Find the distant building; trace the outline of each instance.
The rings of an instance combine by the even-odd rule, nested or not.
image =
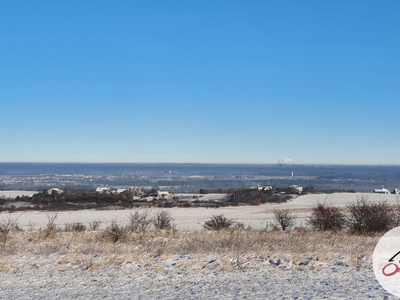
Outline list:
[[[375,192],[373,193],[384,194],[390,194],[390,191],[384,188],[380,188],[382,189],[376,189],[372,190]]]
[[[303,187],[297,186],[298,185],[293,185],[289,187],[291,188],[297,192],[299,194],[301,194],[303,190]]]
[[[400,189],[394,189],[393,194],[400,194]]]
[[[141,196],[145,195],[145,189],[142,187],[131,187],[130,186],[129,191],[133,196]]]
[[[273,186],[267,185],[265,185],[261,187],[261,190],[266,191],[273,190]]]
[[[129,190],[124,188],[120,188],[116,190],[117,195],[118,194],[128,191]]]
[[[48,189],[47,192],[49,195],[52,195],[53,193],[54,192],[58,194],[60,194],[64,192],[64,191],[58,188],[50,188],[52,189]]]
[[[267,185],[263,185],[265,186],[260,186],[254,187],[254,186],[249,188],[249,190],[267,191],[272,190],[273,190],[273,186]]]
[[[106,187],[98,187],[97,189],[96,187],[96,192],[101,193],[107,193],[111,192],[111,189]]]
[[[157,198],[162,199],[169,199],[171,195],[170,194],[168,191],[158,191],[157,196]]]

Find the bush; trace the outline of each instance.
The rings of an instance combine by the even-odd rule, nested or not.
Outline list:
[[[153,220],[153,225],[154,225],[156,229],[173,229],[173,223],[172,225],[173,219],[170,213],[170,212],[163,210],[158,210]]]
[[[234,223],[232,220],[228,219],[222,214],[218,215],[216,215],[212,216],[210,220],[204,222],[203,227],[210,230],[218,230],[230,228]]]
[[[146,231],[150,227],[153,220],[148,210],[144,209],[145,210],[137,210],[133,213],[130,213],[129,220],[128,230],[133,231]]]
[[[44,239],[50,238],[54,237],[58,229],[55,221],[57,220],[58,214],[56,213],[50,213],[52,214],[47,214],[48,223],[47,223],[46,227],[43,231],[41,235]]]
[[[111,222],[105,229],[102,233],[103,238],[114,243],[115,243],[121,240],[126,235],[126,231],[124,227],[120,225],[118,225],[115,219],[111,221]]]
[[[50,232],[51,231],[56,231],[57,227],[56,223],[55,222],[58,217],[58,214],[56,213],[46,214],[48,221],[48,222],[46,226],[46,230]]]
[[[90,230],[96,231],[95,230],[99,229],[100,226],[102,222],[99,220],[94,220],[90,222],[89,225]]]
[[[295,223],[295,216],[291,214],[289,210],[285,209],[280,210],[276,209],[274,212],[275,224],[281,228],[284,232],[287,229],[294,227]]]
[[[68,231],[81,232],[86,230],[86,226],[79,222],[77,223],[71,223],[73,224],[67,223],[65,225],[65,229],[63,230]]]
[[[312,208],[312,215],[307,223],[314,229],[326,231],[324,230],[339,230],[343,228],[345,224],[345,215],[341,212],[339,208],[319,203],[316,207]]]
[[[7,218],[3,218],[0,222],[0,238],[1,242],[6,243],[9,233],[12,230],[18,229],[19,228],[17,222],[18,218],[12,218],[9,214]]]
[[[346,219],[346,222],[349,229],[355,232],[362,233],[381,232],[386,231],[398,225],[398,218],[395,208],[384,201],[376,203],[370,202],[366,197],[362,197],[355,203],[351,203],[347,204],[347,208],[349,213]]]

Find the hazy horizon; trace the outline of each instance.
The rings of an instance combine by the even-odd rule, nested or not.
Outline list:
[[[275,166],[279,165],[284,166],[325,166],[344,167],[348,166],[361,167],[365,166],[368,167],[400,167],[400,164],[339,164],[331,163],[333,164],[323,163],[318,164],[310,163],[283,163],[279,162],[273,163],[244,163],[236,162],[232,163],[210,162],[107,162],[89,161],[85,162],[63,161],[8,161],[0,161],[0,164],[68,164],[107,165],[113,165],[111,164],[120,165],[172,165],[219,165],[256,166]]]

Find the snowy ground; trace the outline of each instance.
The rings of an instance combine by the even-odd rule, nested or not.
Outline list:
[[[383,201],[394,204],[398,201],[400,204],[400,195],[390,194],[361,193],[335,193],[331,194],[313,194],[301,196],[292,201],[280,205],[281,208],[298,209],[310,208],[314,206],[318,203],[325,203],[340,207],[345,207],[347,203],[354,202],[358,200],[364,199],[370,201],[376,202]]]
[[[270,252],[265,248],[266,255],[238,251],[225,253],[213,251],[208,253],[198,254],[183,251],[179,254],[157,254],[152,250],[134,257],[123,249],[133,249],[134,244],[120,248],[111,246],[109,250],[96,250],[91,238],[83,238],[78,250],[72,255],[73,246],[67,238],[61,240],[63,245],[59,245],[46,240],[24,237],[17,242],[10,238],[9,247],[26,247],[26,250],[10,250],[6,247],[0,248],[0,299],[398,299],[386,292],[375,279],[372,267],[371,254],[377,239],[370,241],[367,250],[360,249],[367,243],[367,238],[361,237],[362,242],[349,243],[345,241],[336,248],[320,239],[316,242],[318,255],[314,254],[310,256],[303,249],[289,248],[285,241],[280,254]],[[272,220],[273,210],[277,208],[287,208],[304,218],[310,213],[310,208],[318,202],[325,202],[343,207],[348,203],[367,196],[372,201],[386,201],[394,203],[399,199],[394,195],[358,194],[334,194],[330,195],[312,195],[302,196],[288,203],[254,206],[228,207],[215,209],[207,208],[173,208],[169,209],[179,229],[189,230],[203,228],[199,224],[213,215],[221,213],[230,218],[257,227],[264,227],[267,221]],[[88,223],[94,220],[101,220],[104,224],[114,219],[122,223],[126,222],[131,210],[107,211],[89,211],[59,212],[56,221],[58,225],[76,222]],[[18,218],[18,225],[26,229],[36,226],[44,228],[48,221],[46,212],[31,211],[11,214]],[[316,257],[325,253],[323,247],[332,251],[333,259],[326,260]],[[356,256],[360,251],[369,255]],[[9,216],[1,212],[0,218]],[[29,234],[29,230],[20,234]],[[170,243],[167,237],[164,242]],[[189,237],[194,234],[190,230]],[[355,258],[357,263],[351,263]],[[301,259],[296,258],[300,253]]]
[[[304,227],[308,218],[311,214],[310,208],[320,202],[325,202],[336,206],[343,207],[348,203],[357,201],[363,197],[371,201],[387,201],[390,203],[396,203],[399,199],[399,195],[362,194],[360,193],[339,193],[337,194],[321,194],[300,196],[293,200],[286,203],[278,204],[266,204],[258,206],[244,206],[212,208],[171,208],[163,209],[170,212],[178,229],[193,230],[202,229],[202,223],[214,215],[223,214],[227,217],[256,228],[264,228],[267,224],[272,222],[274,217],[273,213],[274,209],[290,209],[297,217],[297,224]],[[113,219],[122,224],[128,222],[128,218],[132,210],[83,210],[81,211],[76,211],[58,212],[58,216],[56,220],[56,224],[61,225],[68,223],[80,222],[86,224],[98,219],[104,224],[110,223]],[[47,224],[49,212],[29,211],[24,212],[17,212],[12,215],[18,216],[18,223],[22,228],[33,227],[43,227]]]
[[[7,199],[13,199],[17,197],[18,196],[29,196],[29,197],[39,192],[35,191],[31,191],[19,190],[0,190],[0,198]]]
[[[371,269],[360,269],[338,265],[315,267],[287,268],[269,265],[262,262],[253,269],[238,269],[226,271],[213,270],[213,264],[218,264],[218,259],[201,262],[202,267],[190,269],[181,268],[171,262],[166,262],[161,266],[154,265],[143,267],[133,264],[122,264],[114,268],[101,268],[95,271],[89,271],[73,265],[54,265],[56,258],[51,257],[33,261],[22,261],[18,269],[12,272],[0,272],[0,299],[7,299],[353,299],[398,299],[384,291],[377,282]]]
[[[181,193],[177,193],[173,195],[180,200],[194,201],[198,200],[203,201],[225,201],[229,200],[229,195],[227,194],[216,193],[204,194],[197,194]]]

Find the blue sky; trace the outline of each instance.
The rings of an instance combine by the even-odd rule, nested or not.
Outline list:
[[[287,157],[297,164],[400,164],[399,148],[400,78],[399,1],[359,1],[9,1],[0,3],[0,162],[180,162],[203,163],[274,163]]]

